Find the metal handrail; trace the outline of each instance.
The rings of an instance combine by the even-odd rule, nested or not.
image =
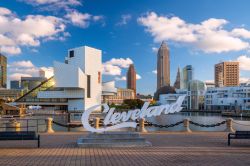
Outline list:
[[[0,125],[0,129],[4,128],[7,129],[15,129],[17,128],[22,129],[26,128],[26,131],[29,131],[29,128],[34,128],[34,127],[36,128],[36,132],[39,132],[39,126],[46,125],[46,123],[41,124],[41,123],[38,122],[42,120],[44,121],[47,119],[18,119],[12,118],[10,119],[0,119],[0,124],[8,124],[6,123],[11,122],[12,119],[14,124],[14,122],[21,122],[25,123],[26,121],[26,124],[27,125],[18,127],[14,126],[13,127],[11,126],[8,127],[8,126],[1,127]],[[29,125],[29,121],[30,122],[32,121],[36,121],[35,124]]]

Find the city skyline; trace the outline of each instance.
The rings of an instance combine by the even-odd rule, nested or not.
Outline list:
[[[79,2],[74,5],[63,3],[58,7],[58,11],[50,11],[54,4],[48,2],[42,4],[35,0],[24,1],[19,0],[17,1],[1,2],[0,6],[1,24],[0,34],[1,48],[1,52],[8,57],[8,74],[9,80],[22,76],[36,76],[41,66],[46,70],[50,70],[53,65],[53,61],[60,61],[64,60],[66,50],[83,45],[88,45],[103,50],[104,75],[103,81],[116,80],[117,87],[126,87],[126,82],[124,78],[129,65],[133,62],[138,72],[137,91],[144,94],[153,94],[156,88],[156,60],[157,50],[164,39],[167,43],[171,53],[170,79],[172,86],[175,80],[178,66],[182,68],[187,65],[192,65],[195,70],[195,78],[204,81],[214,79],[214,65],[222,61],[233,61],[238,60],[240,63],[240,81],[250,79],[250,57],[248,52],[249,48],[249,29],[250,21],[243,16],[249,14],[248,8],[249,2],[242,1],[237,3],[232,1],[210,1],[205,3],[194,0],[190,3],[180,3],[177,1],[154,2],[146,1],[142,4],[129,1],[123,1],[119,2],[111,1],[107,4],[101,1],[96,2],[86,1],[74,1]],[[42,26],[41,21],[47,24],[47,29],[43,31],[38,27]],[[15,27],[17,23],[12,20],[19,20],[19,28],[5,28],[8,27]],[[25,30],[32,30],[35,26],[36,32],[29,33]],[[221,46],[217,45],[217,41],[222,42]],[[159,30],[155,25],[163,28]],[[186,11],[182,11],[185,6]],[[99,7],[95,8],[98,3]],[[213,13],[209,12],[213,9]],[[234,10],[239,12],[231,12]]]

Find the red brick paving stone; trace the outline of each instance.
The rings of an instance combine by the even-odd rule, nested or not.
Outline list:
[[[227,141],[226,137],[228,133],[214,132],[197,132],[189,134],[177,132],[154,133],[144,134],[142,135],[153,143],[153,147],[137,148],[76,148],[76,139],[87,133],[75,133],[57,133],[50,135],[46,134],[42,134],[41,139],[41,149],[35,148],[37,142],[31,141],[15,142],[9,141],[0,141],[0,147],[12,147],[11,149],[4,148],[0,148],[0,166],[6,166],[39,165],[43,166],[52,165],[102,165],[100,166],[135,165],[151,166],[158,165],[237,165],[250,165],[250,140],[233,140],[231,148],[226,145]],[[16,146],[19,148],[12,148]]]

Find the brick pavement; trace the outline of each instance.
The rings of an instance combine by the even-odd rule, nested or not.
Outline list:
[[[41,148],[37,150],[35,141],[0,141],[0,166],[18,166],[27,165],[34,166],[39,165],[43,166],[56,165],[74,165],[72,166],[85,165],[112,166],[122,165],[120,166],[133,165],[151,166],[158,165],[238,165],[250,165],[250,140],[233,140],[231,148],[227,146],[226,133],[218,132],[194,132],[190,134],[189,133],[175,132],[151,133],[143,134],[153,145],[152,147],[136,148],[76,148],[76,139],[86,134],[87,133],[73,132],[69,133],[41,134]]]

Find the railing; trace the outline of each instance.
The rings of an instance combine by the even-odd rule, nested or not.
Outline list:
[[[0,130],[2,130],[2,129],[6,131],[10,130],[21,131],[33,131],[40,132],[39,129],[39,127],[44,126],[45,129],[46,127],[45,119],[0,119]]]
[[[70,128],[76,128],[84,126],[80,123],[61,123],[53,120],[53,118],[48,118],[46,119],[1,119],[0,122],[0,129],[4,128],[5,130],[8,129],[15,129],[15,131],[31,131],[42,132],[40,131],[39,130],[39,126],[44,126],[45,132],[49,133],[53,133],[54,132],[52,124],[58,125],[59,126],[68,128],[68,132]],[[185,119],[172,124],[167,124],[165,125],[153,123],[145,120],[146,119],[140,119],[139,121],[135,121],[138,123],[138,127],[137,131],[142,132],[147,132],[145,126],[151,126],[159,128],[170,128],[183,124],[183,128],[182,131],[191,132],[190,125],[193,125],[204,128],[208,128],[217,127],[222,125],[226,125],[224,132],[234,132],[233,126],[233,122],[234,123],[238,125],[249,126],[250,128],[250,125],[246,124],[239,123],[230,118],[229,118],[225,120],[217,123],[211,124],[204,124],[198,123],[188,119]],[[101,119],[97,117],[97,118],[92,119],[88,122],[96,128],[99,128],[100,126],[104,126],[103,121],[103,119]],[[45,123],[40,123],[40,121],[47,122]],[[35,130],[30,130],[31,128],[34,129],[35,127]],[[5,125],[4,127],[1,125]]]
[[[139,127],[138,131],[142,132],[146,132],[147,131],[145,127],[146,126],[153,126],[159,128],[169,128],[177,126],[181,124],[183,124],[183,128],[182,131],[191,132],[192,132],[190,128],[190,124],[193,125],[200,127],[207,128],[217,127],[226,124],[225,130],[223,131],[228,132],[234,132],[233,125],[233,123],[237,123],[238,124],[237,122],[233,121],[233,119],[229,118],[225,120],[217,123],[211,124],[203,124],[192,121],[188,119],[185,119],[181,121],[175,122],[177,123],[163,125],[150,122],[145,120],[146,119],[141,119],[138,121],[137,122]],[[99,118],[92,119],[89,123],[96,128],[99,128],[99,126],[104,126],[103,121],[103,120]],[[59,125],[63,127],[73,128],[78,127],[82,127],[82,124],[76,124],[78,125],[70,124],[62,124],[52,120],[52,123]],[[249,126],[250,126],[250,125],[246,125]]]

